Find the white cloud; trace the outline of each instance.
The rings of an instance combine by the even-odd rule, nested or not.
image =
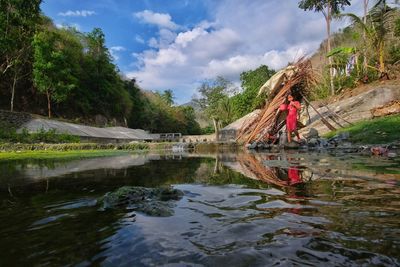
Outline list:
[[[110,50],[115,51],[124,51],[127,49],[125,47],[119,46],[114,46],[110,48]]]
[[[135,41],[139,43],[144,44],[145,42],[145,41],[141,36],[137,35],[135,37]]]
[[[118,52],[126,51],[126,48],[122,46],[111,46],[109,50],[111,55],[116,61],[120,59],[119,58]]]
[[[60,16],[69,17],[69,16],[74,17],[85,17],[95,15],[96,13],[95,11],[85,10],[77,10],[75,11],[69,10],[65,12],[61,12],[57,14]]]
[[[188,31],[179,33],[176,38],[175,42],[183,47],[186,47],[188,43],[192,42],[195,39],[201,35],[206,35],[207,33],[205,30],[199,27]]]
[[[186,102],[193,95],[201,81],[222,75],[238,85],[241,72],[256,68],[263,64],[277,70],[302,56],[310,54],[317,49],[326,35],[325,22],[322,14],[298,9],[297,1],[263,0],[244,1],[240,0],[221,0],[213,3],[212,13],[213,21],[204,21],[189,29],[177,28],[170,15],[154,13],[150,11],[139,12],[135,15],[144,22],[154,24],[160,27],[158,34],[150,39],[148,43],[152,49],[134,55],[135,59],[134,70],[127,73],[127,77],[135,77],[140,81],[143,88],[155,90],[174,89],[179,103]],[[352,11],[357,11],[360,6],[361,0],[354,0]],[[343,21],[334,23],[333,28],[337,29],[345,25]]]
[[[149,39],[148,44],[150,47],[155,48],[165,48],[169,46],[174,41],[176,37],[176,33],[173,32],[168,29],[160,29],[158,33],[158,34],[157,38],[153,37]]]
[[[148,10],[143,10],[145,11],[134,13],[133,15],[144,23],[151,24],[155,25],[161,28],[165,28],[169,29],[174,30],[179,28],[179,26],[173,22],[171,17],[169,14],[163,13],[156,13],[152,11]]]
[[[79,24],[75,23],[56,23],[55,26],[60,29],[65,28],[74,28],[79,31],[81,31],[81,26]]]

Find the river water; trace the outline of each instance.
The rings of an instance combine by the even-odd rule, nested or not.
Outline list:
[[[32,160],[0,162],[0,266],[232,266],[400,266],[400,158],[375,157],[350,154],[284,152],[278,153],[243,153],[205,154],[203,155],[186,153],[161,155],[153,154],[129,155],[69,161],[46,160],[36,161]],[[126,185],[133,186],[156,187],[170,185],[184,192],[183,198],[173,202],[173,216],[157,217],[122,207],[108,210],[101,209],[101,196]]]

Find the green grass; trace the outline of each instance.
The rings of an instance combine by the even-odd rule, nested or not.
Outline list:
[[[21,132],[17,132],[17,131],[13,125],[5,122],[0,122],[0,142],[23,143],[31,144],[36,143],[76,143],[80,142],[80,138],[78,136],[74,136],[69,134],[61,134],[57,133],[55,129],[51,129],[47,131],[42,129],[34,133],[29,133],[27,129],[23,128]]]
[[[75,151],[98,150],[132,150],[130,151],[139,150],[148,150],[150,146],[146,143],[118,144],[109,143],[111,144],[87,143],[72,143],[50,144],[45,143],[35,144],[8,143],[0,143],[0,151],[37,151],[41,150],[56,151]]]
[[[335,131],[329,133],[324,136],[326,138],[330,138],[341,132],[350,132],[350,141],[354,143],[367,144],[385,144],[400,141],[400,115],[394,115],[385,117],[362,121],[356,123],[352,126],[348,127]]]
[[[79,159],[97,157],[101,157],[122,155],[130,153],[129,151],[119,150],[86,150],[82,151],[26,151],[18,152],[12,151],[14,152],[0,152],[0,161],[16,160],[31,159],[37,160],[48,159]]]

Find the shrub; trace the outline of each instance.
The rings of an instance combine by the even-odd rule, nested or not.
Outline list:
[[[42,128],[38,132],[34,133],[29,133],[27,129],[24,128],[19,134],[15,128],[10,125],[6,123],[2,122],[0,125],[0,142],[25,143],[38,143],[42,142],[47,143],[77,143],[81,141],[79,137],[67,134],[58,134],[53,128],[47,131]]]
[[[208,134],[212,134],[216,131],[214,131],[214,127],[212,126],[208,126],[201,129],[201,134],[205,135]]]

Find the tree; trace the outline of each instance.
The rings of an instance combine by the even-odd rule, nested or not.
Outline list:
[[[30,56],[31,54],[31,48],[30,46],[35,29],[40,17],[40,0],[32,0],[28,1],[24,0],[0,0],[0,70],[1,82],[0,87],[9,87],[11,92],[10,103],[10,110],[14,111],[14,105],[15,93],[18,80],[26,76],[30,75],[30,68],[26,66],[31,66]]]
[[[169,90],[165,90],[161,95],[161,98],[170,106],[171,106],[174,104],[174,100],[173,91],[171,89],[167,89]]]
[[[339,14],[342,9],[346,6],[351,5],[350,0],[301,0],[299,3],[299,7],[304,10],[312,10],[316,12],[322,12],[324,16],[326,22],[327,36],[327,49],[326,54],[330,53],[331,49],[331,23],[333,16]],[[335,91],[333,81],[333,73],[332,62],[331,58],[328,58],[330,71],[330,76],[331,94],[334,95]]]
[[[363,10],[364,12],[363,21],[366,26],[367,20],[368,10],[369,0],[363,0]],[[368,59],[367,54],[366,48],[364,46],[363,57],[363,69],[365,75],[367,72]],[[363,39],[365,45],[367,41],[366,31],[364,28],[363,33]]]
[[[222,77],[217,77],[216,80],[203,82],[201,86],[198,89],[201,96],[197,99],[194,99],[195,102],[199,104],[203,111],[212,119],[217,141],[219,137],[219,131],[221,127],[221,123],[226,124],[232,121],[230,102],[228,98],[229,91],[232,87],[231,83]]]
[[[263,104],[265,99],[264,96],[257,96],[259,91],[260,87],[274,75],[276,71],[269,69],[266,65],[262,65],[254,70],[245,71],[240,74],[241,86],[244,90],[242,92],[232,97],[233,112],[236,119],[241,117],[253,111],[254,109],[258,108]]]
[[[48,106],[48,117],[51,118],[51,102],[53,101],[58,103],[64,101],[67,97],[69,93],[77,85],[77,79],[73,74],[73,70],[70,63],[71,59],[67,51],[71,44],[70,40],[61,38],[60,34],[55,31],[49,30],[47,29],[35,34],[33,42],[34,53],[33,76],[35,85],[40,92],[46,95]]]
[[[393,24],[394,26],[395,14],[394,10],[387,5],[385,0],[380,0],[370,9],[368,16],[369,20],[361,19],[356,15],[351,13],[343,14],[343,15],[351,18],[354,24],[361,26],[367,37],[367,41],[376,53],[376,57],[379,64],[378,70],[382,76],[386,72],[385,63],[385,51],[386,39],[388,38],[388,34]]]
[[[188,134],[193,135],[201,134],[201,129],[199,124],[196,120],[196,117],[194,108],[190,106],[180,106],[182,107],[177,107],[179,112],[182,112],[184,117],[184,124],[185,128],[180,131],[184,134]]]

